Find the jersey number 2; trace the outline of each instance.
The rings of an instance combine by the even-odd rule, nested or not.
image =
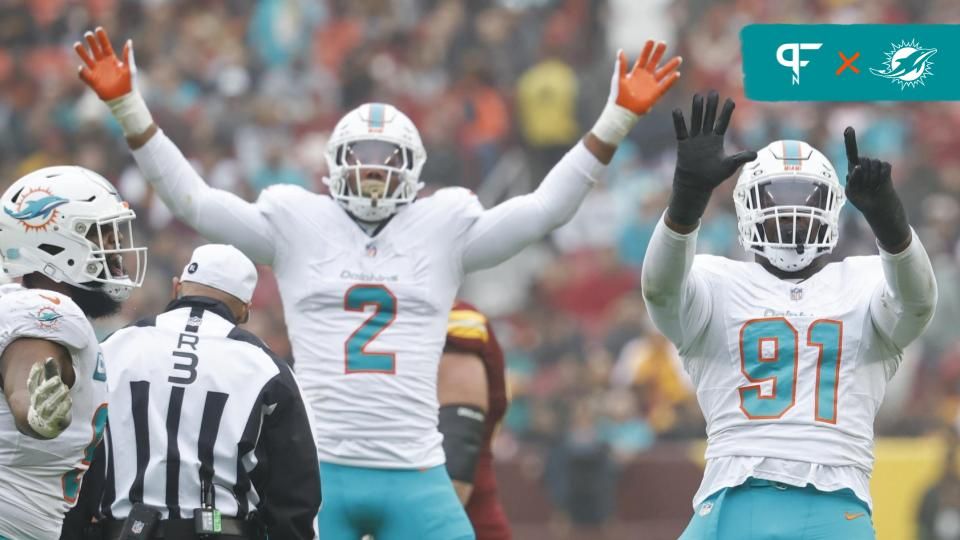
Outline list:
[[[345,373],[383,373],[394,374],[396,370],[395,352],[371,352],[366,349],[374,339],[391,324],[395,321],[397,314],[397,299],[389,289],[382,285],[372,285],[365,284],[352,286],[345,294],[344,303],[344,310],[365,313],[367,306],[373,306],[375,310],[351,335],[344,344],[345,354]]]
[[[745,323],[740,332],[740,351],[741,371],[750,383],[739,388],[741,408],[749,419],[778,419],[794,406],[796,399],[796,389],[799,364],[799,339],[797,330],[784,317],[751,320]],[[843,329],[842,321],[821,319],[813,322],[808,328],[806,345],[819,348],[816,375],[814,414],[816,421],[833,424],[837,423],[837,408]],[[766,395],[761,393],[761,384],[770,381],[773,392]]]

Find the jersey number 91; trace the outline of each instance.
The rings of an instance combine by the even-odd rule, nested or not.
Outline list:
[[[784,317],[749,320],[740,329],[740,351],[741,371],[750,383],[739,388],[741,408],[748,418],[759,420],[779,419],[795,405],[799,362],[800,344],[797,329]],[[843,326],[841,321],[821,319],[813,322],[808,329],[806,346],[818,348],[814,411],[815,421],[833,424],[837,423],[837,409]],[[761,383],[768,383],[772,386],[772,392],[765,395],[761,392]]]

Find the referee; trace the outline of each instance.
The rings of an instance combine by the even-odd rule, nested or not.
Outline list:
[[[213,244],[197,247],[178,281],[174,280],[175,298],[163,313],[116,332],[103,343],[109,387],[109,426],[105,446],[105,474],[99,494],[98,530],[83,537],[101,540],[161,538],[183,540],[198,538],[294,540],[315,538],[321,495],[319,468],[309,413],[291,370],[256,337],[236,326],[247,321],[258,274],[252,262],[233,246]]]

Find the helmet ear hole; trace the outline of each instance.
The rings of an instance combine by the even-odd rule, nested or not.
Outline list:
[[[51,255],[51,256],[55,256],[64,251],[63,247],[45,243],[37,246],[37,249],[41,250]]]

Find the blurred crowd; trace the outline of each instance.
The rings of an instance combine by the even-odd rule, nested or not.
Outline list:
[[[502,266],[470,277],[462,293],[494,317],[506,352],[513,401],[496,449],[503,459],[526,459],[542,476],[551,498],[576,524],[599,524],[610,514],[617,469],[662,439],[702,438],[704,423],[675,349],[651,328],[638,289],[640,268],[648,239],[669,195],[675,148],[670,109],[687,107],[693,92],[714,88],[738,101],[729,137],[733,147],[757,149],[781,137],[803,139],[825,152],[841,173],[846,169],[841,135],[846,125],[855,125],[863,153],[890,161],[910,218],[934,262],[940,288],[939,311],[921,343],[909,350],[876,426],[879,434],[922,435],[953,424],[960,406],[960,242],[960,154],[954,151],[960,126],[960,107],[942,103],[826,104],[749,102],[743,95],[738,31],[751,22],[896,23],[960,20],[960,5],[950,0],[769,2],[765,0],[498,0],[6,0],[0,4],[0,166],[4,187],[27,171],[53,164],[77,164],[96,170],[114,182],[138,213],[140,232],[150,243],[148,280],[117,318],[98,328],[103,335],[138,316],[161,309],[170,296],[170,283],[201,239],[173,219],[137,171],[119,130],[103,105],[78,81],[71,45],[86,30],[102,24],[116,41],[133,38],[140,86],[157,121],[211,184],[251,200],[272,183],[291,183],[323,191],[325,137],[341,114],[362,102],[383,101],[397,105],[418,124],[429,156],[423,175],[429,190],[459,184],[475,190],[487,207],[531,189],[590,126],[605,103],[616,48],[634,58],[647,38],[662,39],[685,58],[681,79],[664,100],[642,120],[616,156],[606,182],[596,188],[571,223]],[[715,192],[700,234],[700,251],[744,259],[747,255],[736,243],[731,180]],[[290,356],[276,285],[263,267],[250,328],[282,355]],[[855,208],[844,209],[840,244],[832,258],[877,252],[872,235]]]

